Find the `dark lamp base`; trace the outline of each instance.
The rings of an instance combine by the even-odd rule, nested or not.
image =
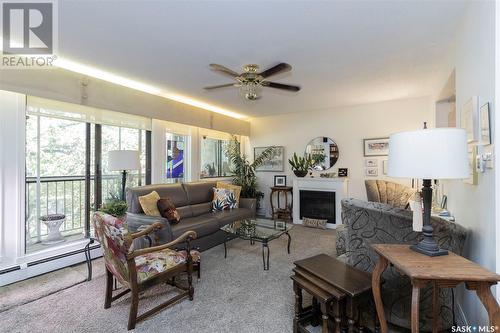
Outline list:
[[[412,250],[431,257],[438,256],[448,255],[448,251],[440,248],[430,250],[423,247],[422,247],[420,243],[416,245],[411,245],[410,248]]]

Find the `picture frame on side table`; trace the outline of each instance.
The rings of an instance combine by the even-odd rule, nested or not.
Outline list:
[[[371,177],[377,177],[378,175],[378,168],[365,168],[365,175]]]
[[[460,127],[465,129],[467,134],[467,143],[476,143],[478,140],[479,125],[478,122],[478,96],[473,96],[463,105],[460,116]]]
[[[348,177],[348,168],[338,168],[338,177]]]
[[[487,102],[481,106],[479,110],[479,144],[482,145],[489,145],[492,143],[491,140],[491,132],[490,127],[491,123],[490,114],[489,102]]]
[[[274,186],[277,187],[285,187],[286,185],[286,180],[287,176],[285,175],[275,175],[274,178]]]
[[[387,137],[383,138],[377,138],[363,139],[364,151],[364,156],[366,157],[377,156],[388,156],[389,150],[389,139],[390,138]]]
[[[284,172],[284,146],[277,146],[271,157],[256,169],[256,171],[275,172]],[[254,147],[254,160],[261,155],[263,151],[269,147]]]

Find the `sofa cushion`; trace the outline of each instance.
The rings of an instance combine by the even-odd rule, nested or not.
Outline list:
[[[173,204],[177,207],[185,206],[188,205],[188,201],[186,193],[183,188],[182,184],[155,184],[153,185],[149,185],[131,188],[127,189],[127,202],[129,207],[128,211],[132,213],[143,213],[142,209],[139,202],[138,197],[151,193],[152,191],[156,191],[161,198],[170,198]],[[182,219],[182,213],[181,216]]]
[[[233,191],[234,190],[219,188],[213,188],[214,194],[212,205],[212,211],[217,211],[228,210],[232,209],[237,208],[237,204],[236,197]]]
[[[209,213],[198,216],[182,219],[181,223],[172,226],[173,237],[176,238],[183,234],[184,232],[192,230],[196,232],[198,238],[200,238],[213,233],[219,230],[219,224],[216,218],[212,217],[212,213]]]
[[[210,213],[212,211],[212,207],[211,202],[204,202],[206,203],[201,203],[192,205],[190,206],[192,211],[192,215],[194,216],[198,216],[204,214]]]
[[[239,206],[240,196],[242,188],[241,186],[234,185],[230,183],[222,182],[218,181],[220,182],[217,182],[217,188],[222,189],[228,189],[233,191],[236,199],[236,207],[238,207]]]
[[[180,216],[181,221],[182,220],[186,218],[192,217],[193,215],[191,206],[187,205],[189,206],[176,207],[178,212]]]
[[[138,197],[141,207],[145,214],[149,216],[161,216],[161,214],[158,208],[157,204],[160,199],[160,197],[156,191],[153,191],[149,193],[149,194],[141,196]]]
[[[220,228],[228,224],[235,222],[235,221],[247,218],[251,218],[253,214],[251,210],[247,208],[238,208],[236,209],[228,210],[215,212],[211,214],[217,219]]]
[[[212,188],[216,186],[216,182],[194,182],[190,183],[186,183],[182,184],[187,195],[188,200],[190,205],[192,205],[207,202],[211,202],[213,197],[213,192]]]
[[[175,206],[171,201],[169,198],[161,198],[157,203],[158,209],[160,212],[161,216],[168,219],[170,223],[175,224],[179,222],[180,220],[180,215],[177,210]]]

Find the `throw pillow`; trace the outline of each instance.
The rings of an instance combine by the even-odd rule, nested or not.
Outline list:
[[[177,224],[180,220],[180,216],[175,206],[171,201],[169,198],[162,198],[158,200],[157,205],[159,211],[162,217],[166,218],[172,224]]]
[[[160,198],[157,192],[156,191],[152,191],[152,192],[146,195],[137,197],[139,198],[139,202],[145,214],[149,216],[161,216],[159,209],[158,211],[157,203]]]
[[[228,189],[223,189],[213,188],[214,193],[214,197],[212,203],[212,211],[219,211],[232,209],[237,208],[237,204],[235,195],[233,191]]]
[[[236,199],[236,207],[233,208],[235,208],[239,207],[240,196],[242,188],[241,186],[235,185],[229,183],[223,182],[217,182],[217,183],[216,187],[219,189],[228,189],[233,191]]]
[[[303,225],[306,227],[324,229],[326,229],[326,224],[328,220],[324,219],[315,219],[304,217],[303,220]]]

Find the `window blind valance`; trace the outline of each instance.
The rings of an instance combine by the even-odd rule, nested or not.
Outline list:
[[[51,117],[76,121],[87,122],[115,126],[147,130],[151,130],[151,119],[135,115],[107,110],[76,104],[47,99],[33,96],[27,96],[27,114]]]

